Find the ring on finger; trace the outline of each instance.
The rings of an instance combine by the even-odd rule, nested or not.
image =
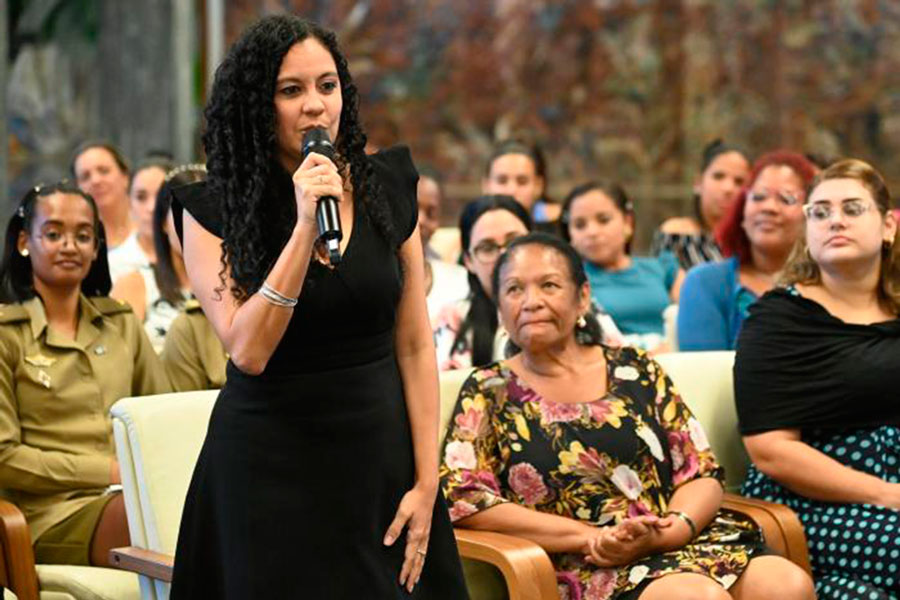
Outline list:
[[[417,548],[415,552],[419,554],[423,557],[425,557],[427,553],[426,552],[426,551],[420,548]]]

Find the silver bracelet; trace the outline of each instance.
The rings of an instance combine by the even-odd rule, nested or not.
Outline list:
[[[298,302],[298,298],[292,298],[285,296],[274,289],[264,281],[259,290],[260,295],[267,301],[272,304],[281,307],[292,308],[296,306]]]
[[[691,537],[690,538],[691,542],[697,535],[697,531],[696,526],[692,518],[685,513],[681,511],[675,510],[670,510],[665,513],[665,515],[672,515],[680,519],[687,524],[690,530]]]

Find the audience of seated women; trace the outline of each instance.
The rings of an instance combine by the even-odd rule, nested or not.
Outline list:
[[[98,208],[90,196],[65,183],[31,189],[24,197],[7,225],[0,275],[0,361],[0,485],[23,512],[30,528],[37,563],[109,565],[109,548],[128,545],[129,538],[122,495],[108,487],[121,482],[108,409],[122,397],[167,392],[171,386],[141,326],[128,306],[107,297],[110,284],[103,233]]]
[[[900,370],[900,241],[889,192],[881,175],[867,163],[843,159],[816,175],[804,207],[806,227],[779,280],[784,285],[767,293],[751,307],[738,340],[735,369],[735,395],[740,426],[752,463],[743,487],[743,493],[788,505],[804,524],[818,597],[823,600],[900,598],[900,405],[897,401],[897,374]]]
[[[654,234],[650,253],[656,255],[664,251],[671,251],[676,255],[682,268],[687,270],[698,264],[720,260],[722,255],[714,236],[714,231],[737,197],[740,189],[746,184],[751,164],[744,153],[736,147],[725,143],[716,139],[703,149],[700,172],[694,184],[694,216],[667,219]]]
[[[650,350],[665,350],[663,312],[669,304],[677,303],[684,274],[672,253],[664,253],[657,257],[635,257],[630,254],[635,224],[633,205],[620,185],[610,182],[591,182],[575,187],[563,203],[563,237],[568,240],[583,259],[594,300],[607,311],[626,338],[626,342]]]
[[[787,151],[774,151],[761,156],[755,163],[747,186],[734,202],[716,231],[718,241],[726,260],[699,265],[688,271],[680,295],[677,325],[679,350],[732,350],[748,308],[759,297],[774,286],[774,278],[784,265],[803,227],[803,205],[807,187],[815,174],[815,166],[800,154]]]
[[[505,357],[509,337],[497,318],[497,309],[493,299],[491,275],[495,263],[510,242],[528,233],[533,225],[525,209],[510,196],[484,196],[468,204],[462,212],[459,226],[462,245],[465,249],[463,260],[468,271],[469,293],[465,299],[447,305],[439,311],[435,324],[435,341],[439,370],[456,369],[482,365]],[[611,345],[623,344],[623,338],[611,317],[593,304],[592,313],[602,325],[604,340]]]
[[[121,151],[113,144],[103,141],[88,141],[79,146],[74,152],[70,167],[79,188],[94,198],[100,212],[100,217],[106,231],[111,280],[114,281],[124,274],[132,271],[149,262],[149,258],[142,250],[137,238],[137,228],[131,214],[129,195],[129,166]]]
[[[757,527],[744,516],[721,510],[723,474],[701,428],[659,365],[638,349],[602,346],[590,312],[590,288],[578,254],[559,238],[537,233],[516,239],[498,260],[492,277],[502,321],[520,353],[477,370],[463,384],[443,447],[441,474],[455,526],[494,531],[532,540],[548,552],[556,570],[561,598],[666,600],[691,599],[814,599],[811,580],[800,567],[767,551]]]
[[[206,179],[205,166],[198,164],[186,164],[169,171],[157,193],[150,223],[156,261],[123,276],[115,282],[111,295],[130,303],[137,315],[142,319],[146,331],[157,353],[162,350],[169,327],[191,294],[178,239],[175,233],[171,213],[172,189],[194,182]]]

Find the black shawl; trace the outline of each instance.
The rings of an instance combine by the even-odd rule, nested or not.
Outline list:
[[[848,429],[900,423],[900,319],[867,325],[848,324],[834,317],[819,304],[788,289],[778,288],[767,293],[751,307],[738,340],[734,374],[735,398],[741,433],[746,435],[779,429]]]

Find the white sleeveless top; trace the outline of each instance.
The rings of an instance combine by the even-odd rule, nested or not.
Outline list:
[[[144,281],[146,294],[146,307],[144,323],[144,329],[154,349],[158,354],[162,351],[165,341],[165,337],[173,320],[177,317],[181,309],[181,304],[174,306],[160,295],[152,267],[148,266],[137,269]],[[183,300],[188,300],[191,295],[187,292],[182,290]]]

